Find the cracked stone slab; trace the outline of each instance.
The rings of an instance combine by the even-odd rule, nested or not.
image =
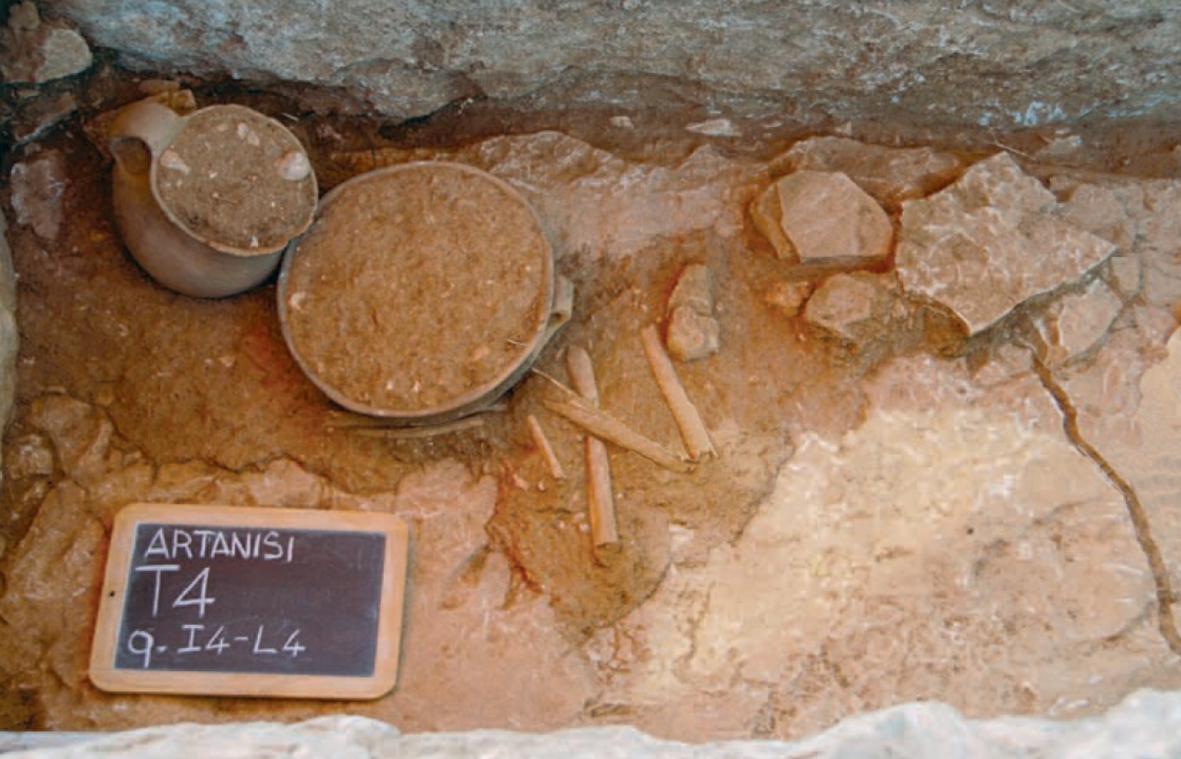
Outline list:
[[[944,306],[962,322],[969,335],[975,335],[998,322],[1024,301],[1075,281],[1116,252],[1116,245],[1065,221],[1056,197],[1033,177],[1025,173],[1006,152],[974,164],[955,184],[925,199],[904,204],[895,264],[905,290]]]
[[[1118,700],[1117,682],[1148,676],[1154,666],[1181,677],[1172,655],[1144,615],[1156,598],[1152,575],[1140,550],[1121,494],[1065,435],[1060,411],[1035,375],[1008,362],[990,369],[993,385],[978,385],[964,363],[919,356],[890,362],[870,385],[870,404],[864,425],[836,438],[807,434],[780,473],[774,490],[736,543],[714,549],[703,566],[674,566],[652,600],[591,643],[603,671],[613,673],[603,701],[627,705],[642,726],[667,735],[701,735],[757,723],[763,711],[789,708],[797,724],[823,724],[851,706],[874,708],[937,690],[957,708],[1052,713],[1063,717]]]
[[[772,162],[773,174],[779,166],[794,171],[802,169],[843,173],[891,212],[900,209],[902,202],[923,197],[941,188],[957,177],[963,168],[963,161],[953,154],[926,147],[899,148],[865,143],[842,137],[824,136],[801,140]]]
[[[1181,587],[1181,400],[1181,330],[1175,330],[1169,316],[1160,313],[1154,323],[1146,319],[1120,334],[1120,339],[1103,349],[1093,365],[1064,375],[1062,385],[1077,409],[1080,432],[1132,489],[1145,515],[1150,538],[1159,554],[1174,596]],[[1174,636],[1181,620],[1176,600],[1172,607]],[[1172,334],[1164,344],[1164,339],[1170,330]],[[1181,647],[1180,636],[1174,642]]]
[[[1042,360],[1054,367],[1075,359],[1099,345],[1124,307],[1123,300],[1101,279],[1097,278],[1081,291],[1064,294],[1048,307],[1044,314],[1036,320],[1035,327],[1041,340],[1039,347]]]

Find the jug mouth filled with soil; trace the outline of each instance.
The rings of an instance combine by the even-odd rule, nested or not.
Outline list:
[[[372,172],[351,179],[327,195],[310,230],[288,247],[279,277],[278,304],[285,340],[302,369],[328,396],[347,409],[410,424],[442,423],[479,410],[492,402],[522,376],[547,340],[554,291],[553,252],[535,211],[519,193],[503,181],[470,166],[446,162],[414,162]]]
[[[279,251],[294,237],[306,230],[314,216],[317,197],[316,181],[303,148],[293,134],[276,121],[244,106],[218,105],[202,109],[185,118],[183,126],[152,165],[152,186],[162,209],[172,222],[189,234],[219,251],[241,256],[263,255]]]

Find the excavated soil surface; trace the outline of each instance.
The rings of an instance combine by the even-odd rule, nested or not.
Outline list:
[[[0,728],[108,730],[174,721],[289,720],[344,711],[385,719],[406,732],[490,727],[532,730],[621,722],[682,740],[802,735],[854,713],[915,699],[944,700],[971,714],[1094,714],[1139,687],[1181,687],[1181,647],[1168,638],[1181,549],[1161,472],[1176,453],[1157,407],[1175,382],[1181,259],[1170,222],[1181,201],[1176,181],[1106,176],[1108,153],[1056,157],[1075,169],[1027,163],[1065,201],[1070,192],[1104,200],[1104,215],[1077,207],[1076,221],[1121,241],[1120,255],[1051,294],[1022,304],[992,330],[965,341],[947,311],[901,293],[888,264],[850,279],[877,301],[831,313],[868,315],[854,324],[783,305],[785,291],[836,287],[826,274],[795,271],[754,228],[746,209],[780,172],[772,159],[793,142],[792,128],[739,124],[742,141],[683,129],[701,114],[670,120],[595,111],[514,117],[493,107],[398,127],[305,112],[288,99],[213,88],[200,97],[238,100],[288,118],[307,146],[323,190],[367,170],[425,159],[457,161],[491,172],[523,194],[538,212],[560,273],[576,284],[575,316],[497,411],[464,429],[424,438],[385,429],[333,405],[299,370],[280,333],[273,283],[224,301],[186,298],[159,288],[127,257],[111,219],[107,166],[76,123],[11,159],[28,162],[53,151],[61,158],[60,232],[48,238],[16,219],[17,188],[4,190],[19,296],[20,351],[16,408],[4,438],[0,541]],[[414,535],[399,686],[376,702],[350,703],[103,694],[88,683],[86,667],[108,534],[117,510],[135,500],[387,511],[406,519]],[[582,431],[545,409],[544,400],[562,398],[566,347],[583,346],[593,358],[603,409],[662,444],[680,451],[679,432],[645,361],[639,331],[664,321],[666,301],[686,264],[708,265],[722,344],[716,356],[675,365],[720,454],[682,475],[609,445],[621,545],[594,552],[587,523]],[[1115,318],[1094,344],[1060,367],[1037,361],[1037,328],[1065,294],[1081,297],[1100,285],[1118,293]],[[466,314],[436,327],[448,349],[469,353],[512,330]],[[555,480],[527,431],[527,415],[539,418],[567,475]],[[965,164],[997,149],[995,134],[948,142]],[[1134,469],[1136,445],[1154,445],[1154,471]],[[531,277],[515,269],[523,288],[515,313],[532,306]],[[327,335],[338,310],[316,309],[318,335]],[[1004,139],[1024,153],[1056,136]],[[385,309],[397,296],[353,303]],[[911,128],[909,145],[931,136]]]

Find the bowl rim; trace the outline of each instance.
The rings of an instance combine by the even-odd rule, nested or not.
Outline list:
[[[495,377],[460,394],[428,408],[400,409],[379,407],[353,400],[322,378],[297,350],[289,325],[287,297],[289,271],[298,255],[299,243],[314,226],[314,221],[305,232],[289,241],[283,252],[276,288],[276,294],[281,331],[289,351],[305,375],[330,399],[346,409],[366,415],[405,422],[407,426],[436,424],[454,420],[479,410],[500,396],[519,380],[532,364],[543,347],[554,304],[555,274],[553,247],[536,210],[521,193],[502,179],[470,165],[448,160],[415,160],[359,174],[336,186],[322,198],[315,215],[315,222],[320,219],[324,211],[352,188],[366,182],[377,181],[394,174],[431,168],[455,170],[492,183],[527,210],[543,243],[542,306],[538,310],[533,332],[518,360],[507,364]]]

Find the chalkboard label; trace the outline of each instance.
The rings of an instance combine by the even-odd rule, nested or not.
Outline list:
[[[128,506],[116,516],[91,660],[91,678],[99,687],[109,691],[341,698],[372,698],[387,692],[396,680],[408,536],[404,524],[390,515],[350,512],[149,504]]]

